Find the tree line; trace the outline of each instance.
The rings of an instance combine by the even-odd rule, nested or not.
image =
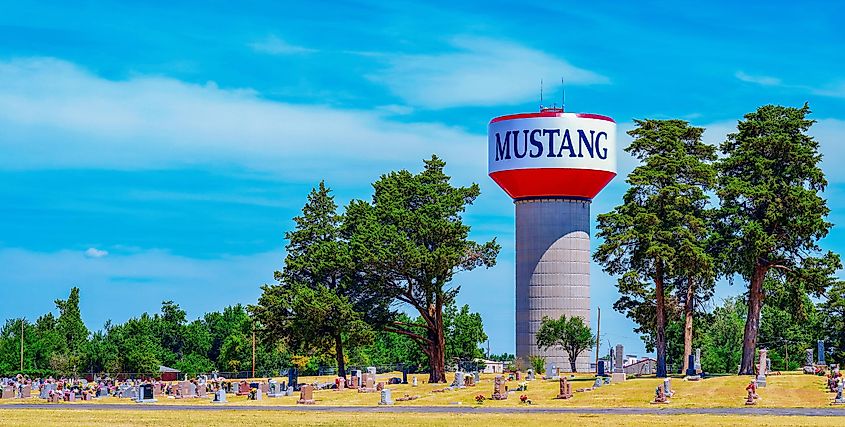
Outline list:
[[[322,182],[310,193],[300,215],[294,218],[294,229],[286,233],[286,256],[281,269],[274,274],[277,283],[264,285],[258,303],[248,306],[235,305],[188,322],[185,311],[172,301],[163,302],[160,313],[142,315],[120,324],[107,323],[103,329],[92,333],[85,327],[79,308],[79,289],[73,287],[68,300],[57,300],[58,317],[48,312],[32,324],[22,319],[9,319],[0,331],[0,375],[19,372],[20,337],[23,324],[24,372],[79,373],[121,372],[156,373],[162,364],[189,373],[251,371],[253,335],[256,339],[256,372],[271,371],[295,365],[305,373],[316,373],[318,366],[337,366],[339,376],[345,376],[348,363],[361,366],[403,363],[412,370],[428,370],[432,382],[445,382],[445,363],[484,357],[480,345],[487,340],[481,317],[466,305],[458,307],[455,300],[460,288],[452,279],[457,272],[493,266],[500,247],[494,240],[480,244],[468,238],[470,227],[462,222],[462,213],[481,193],[477,184],[454,188],[444,171],[445,163],[433,155],[418,174],[404,170],[387,173],[374,183],[372,201],[353,200],[340,213],[329,188]]]
[[[616,276],[620,296],[613,307],[636,322],[647,346],[657,352],[657,376],[667,376],[667,355],[680,356],[685,370],[695,339],[705,347],[703,360],[719,372],[753,373],[755,350],[761,345],[775,349],[787,342],[807,348],[809,337],[826,335],[842,352],[841,332],[821,323],[808,322],[815,308],[808,297],[835,299],[841,286],[833,276],[841,266],[838,254],[823,251],[818,243],[833,226],[826,219],[830,211],[821,195],[828,183],[820,166],[819,142],[807,134],[814,121],[807,118],[811,111],[806,104],[800,108],[766,105],[746,115],[718,148],[702,142],[703,129],[682,120],[635,120],[635,128],[627,133],[635,139],[625,150],[640,162],[627,178],[629,186],[621,205],[598,217],[598,235],[603,241],[593,257],[608,273]],[[747,291],[742,298],[729,300],[709,314],[704,308],[718,279],[744,282]],[[782,335],[797,329],[804,332],[790,337]],[[694,333],[694,319],[698,316],[701,327]]]

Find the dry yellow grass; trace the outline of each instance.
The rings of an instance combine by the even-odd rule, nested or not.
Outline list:
[[[0,409],[0,423],[4,426],[127,426],[180,427],[188,425],[217,426],[249,425],[298,426],[304,425],[313,426],[345,425],[366,426],[388,426],[399,425],[403,427],[430,426],[509,426],[611,425],[619,427],[632,426],[681,426],[685,425],[708,426],[738,425],[769,426],[842,426],[842,417],[756,416],[676,415],[604,415],[560,414],[468,414],[374,413],[311,413],[276,411],[152,411],[29,409],[5,409]]]
[[[489,400],[493,390],[493,375],[484,375],[477,386],[435,394],[432,390],[445,388],[445,384],[428,384],[421,381],[418,387],[407,385],[390,385],[394,400],[406,394],[421,396],[416,400],[405,402],[397,402],[397,406],[447,406],[451,405],[476,406],[475,395],[482,394],[488,398],[482,405],[486,407],[522,407],[518,397],[521,393],[527,395],[534,405],[544,407],[598,407],[602,408],[625,407],[655,407],[649,403],[653,398],[655,388],[663,382],[655,377],[630,379],[623,383],[604,386],[591,392],[575,393],[574,398],[567,400],[554,399],[558,392],[558,382],[539,380],[528,382],[528,391],[512,394],[507,400],[499,401]],[[713,378],[696,382],[687,382],[680,378],[672,378],[672,386],[676,393],[669,404],[661,407],[694,408],[720,408],[743,407],[746,395],[744,389],[751,377],[728,376]],[[778,376],[774,375],[768,377],[768,386],[757,391],[761,398],[757,407],[803,408],[828,407],[834,395],[823,391],[823,378],[792,373]],[[353,390],[336,391],[325,390],[314,392],[317,405],[334,406],[376,406],[379,399],[379,393],[359,393]],[[296,405],[297,393],[292,397],[266,398],[261,401],[249,401],[244,397],[229,396],[229,403],[262,406],[275,406]],[[210,405],[210,399],[178,399],[160,398],[158,405]],[[593,378],[582,374],[573,381],[573,389],[592,386]],[[80,402],[106,405],[113,403],[129,403],[128,399],[105,398],[90,402]],[[39,403],[43,400],[35,398],[23,401],[17,400],[0,400],[0,404],[29,403]],[[509,388],[516,389],[517,382],[508,382]],[[312,381],[315,379],[302,377],[302,381]],[[379,375],[381,379],[390,375]]]

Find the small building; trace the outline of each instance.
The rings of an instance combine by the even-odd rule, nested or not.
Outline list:
[[[634,361],[623,366],[624,372],[628,375],[635,376],[656,374],[656,360],[651,358],[642,358],[642,359]]]
[[[485,360],[480,361],[485,365],[484,369],[481,373],[503,373],[505,368],[506,362],[499,361]]]
[[[176,369],[160,365],[159,370],[160,379],[163,381],[177,381],[180,371]]]

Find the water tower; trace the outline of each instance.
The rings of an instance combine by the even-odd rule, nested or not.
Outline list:
[[[590,202],[616,174],[616,122],[609,117],[595,114],[568,113],[558,108],[543,108],[540,112],[509,115],[493,118],[488,125],[488,169],[490,177],[514,200],[516,237],[516,357],[522,363],[528,363],[531,356],[544,356],[547,362],[568,370],[570,365],[565,353],[559,349],[541,350],[536,346],[535,335],[544,316],[556,318],[563,314],[582,317],[589,326],[590,319]],[[589,369],[589,355],[584,351],[575,365],[580,372]]]

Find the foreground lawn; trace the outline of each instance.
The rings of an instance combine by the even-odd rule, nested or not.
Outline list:
[[[662,384],[662,380],[652,377],[630,379],[624,383],[605,386],[590,392],[575,393],[574,398],[567,400],[555,400],[559,386],[557,381],[536,380],[528,383],[528,391],[512,393],[507,400],[500,401],[486,400],[482,406],[499,407],[525,406],[518,401],[521,394],[527,395],[533,405],[545,407],[595,407],[602,408],[625,407],[649,407],[656,387]],[[672,378],[672,387],[676,394],[665,407],[692,408],[718,408],[745,407],[745,387],[751,379],[747,376],[725,376],[689,383],[680,378]],[[823,389],[824,378],[796,373],[768,376],[768,386],[757,391],[760,396],[757,407],[803,408],[828,407],[834,396]],[[399,406],[417,406],[452,405],[477,406],[475,395],[482,394],[489,399],[493,390],[493,375],[484,375],[478,386],[438,393],[432,391],[445,388],[446,384],[427,384],[420,381],[418,388],[407,385],[390,385],[394,400],[405,395],[420,396],[416,400],[395,403]],[[337,391],[326,390],[314,392],[316,404],[326,406],[377,406],[380,393],[361,393],[351,390]],[[296,405],[298,393],[293,396],[278,398],[265,398],[261,401],[249,401],[244,397],[228,396],[229,403],[266,406]],[[187,404],[192,405],[210,405],[210,399],[178,399],[159,398],[157,405]],[[590,387],[593,382],[592,376],[582,375],[575,378],[572,388]],[[106,405],[112,403],[131,403],[128,399],[105,398],[91,402],[80,402]],[[0,404],[39,403],[45,401],[34,398],[25,400],[1,400]],[[516,389],[517,382],[508,382],[509,388]],[[387,379],[390,375],[380,375],[379,379]],[[304,382],[314,378],[303,378]]]
[[[256,425],[290,426],[295,425],[323,426],[334,425],[379,426],[400,425],[404,427],[421,426],[547,426],[573,425],[654,426],[672,426],[685,425],[708,426],[736,425],[773,426],[842,426],[842,417],[739,416],[689,415],[603,415],[553,414],[429,414],[414,413],[396,414],[379,413],[357,414],[287,412],[283,411],[223,411],[219,412],[179,411],[61,410],[15,409],[0,409],[0,418],[3,426],[65,426],[74,425],[97,426],[124,426],[179,427],[189,425],[213,426]]]

